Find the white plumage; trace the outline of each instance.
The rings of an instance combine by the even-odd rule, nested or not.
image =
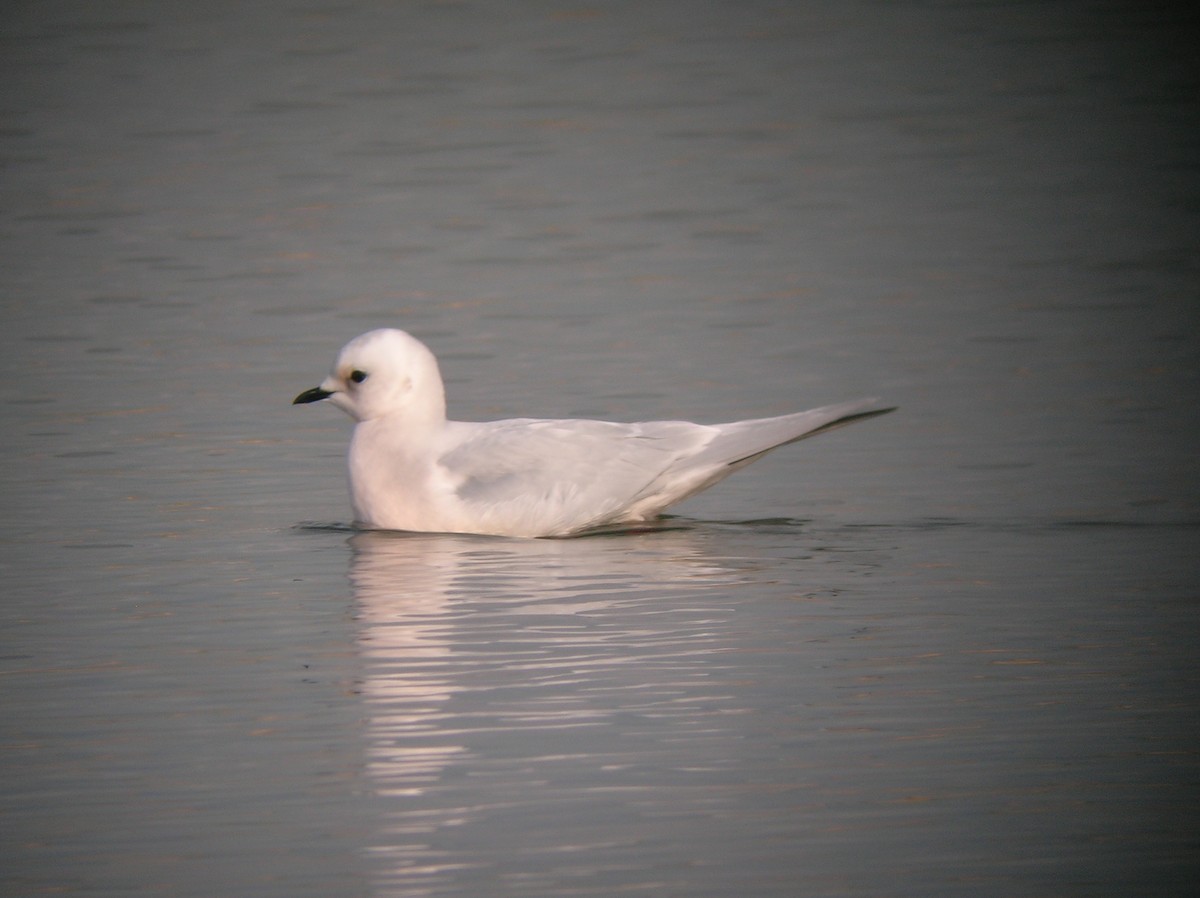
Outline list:
[[[619,423],[590,420],[514,419],[480,423],[447,421],[443,383],[435,357],[425,345],[402,330],[378,329],[357,337],[343,348],[328,379],[296,397],[294,404],[327,399],[357,420],[349,451],[350,490],[357,525],[371,529],[471,533],[529,537],[567,536],[606,526],[651,521],[669,506],[706,489],[772,449],[855,421],[892,411],[869,399],[823,407],[785,416],[710,425],[678,421]]]

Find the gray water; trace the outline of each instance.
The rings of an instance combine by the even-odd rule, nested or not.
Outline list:
[[[0,349],[3,353],[0,686],[0,893],[135,896],[1067,896],[1188,895],[1198,874],[1198,733],[1197,220],[1197,80],[1187,23],[1159,4],[632,2],[63,3],[11,7],[0,37]],[[327,406],[291,408],[290,398],[319,381],[346,338],[384,324],[413,330],[441,357],[453,415],[470,420],[520,415],[728,420],[878,394],[900,412],[782,450],[687,504],[654,531],[555,542],[353,532],[343,478],[348,421]]]

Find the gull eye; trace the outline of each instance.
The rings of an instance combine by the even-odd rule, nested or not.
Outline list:
[[[349,378],[353,383],[362,383],[367,378],[367,374],[365,372],[356,369],[350,373]]]

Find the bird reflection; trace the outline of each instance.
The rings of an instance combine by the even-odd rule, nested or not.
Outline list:
[[[608,536],[571,540],[520,540],[371,531],[352,536],[352,577],[361,627],[368,723],[368,771],[375,793],[387,800],[387,827],[374,851],[383,858],[391,894],[421,894],[476,858],[455,841],[470,824],[537,798],[536,781],[526,791],[515,786],[547,757],[550,743],[586,734],[585,747],[614,737],[615,715],[665,707],[665,679],[672,679],[669,702],[678,702],[679,678],[702,668],[711,676],[706,615],[689,606],[664,616],[660,598],[673,590],[702,591],[736,582],[736,573],[706,556],[701,535],[683,530],[633,538]]]
[[[438,548],[437,541],[381,532],[363,532],[350,539],[355,556],[351,572],[362,626],[360,641],[370,672],[363,689],[372,706],[369,769],[380,794],[418,794],[425,784],[435,780],[447,761],[466,749],[453,741],[438,737],[439,710],[456,689],[444,671],[450,652],[445,631],[455,566],[455,554]]]

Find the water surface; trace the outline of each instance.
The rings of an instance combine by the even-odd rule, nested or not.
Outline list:
[[[0,38],[0,284],[0,434],[8,463],[0,477],[1,891],[17,895],[512,896],[1183,895],[1197,876],[1197,612],[1196,79],[1183,26],[1166,6],[1069,4],[439,3],[86,4],[67,1],[13,11]],[[319,381],[345,339],[383,324],[411,329],[442,358],[452,414],[468,419],[524,415],[729,420],[878,394],[900,412],[788,448],[741,472],[652,531],[553,542],[352,532],[343,476],[347,421],[329,407],[291,408],[290,397]]]

